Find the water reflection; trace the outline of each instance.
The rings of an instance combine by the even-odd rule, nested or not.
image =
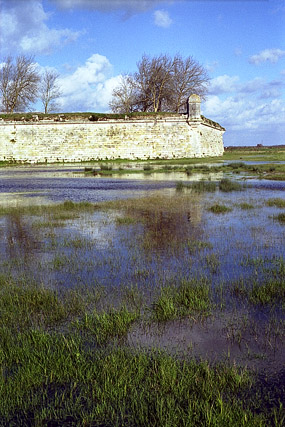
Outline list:
[[[11,213],[10,215],[6,216],[4,226],[4,255],[5,253],[7,258],[23,261],[27,266],[33,259],[35,254],[40,247],[40,243],[38,242],[36,237],[31,227],[24,221],[23,216],[19,213]]]
[[[201,209],[199,204],[195,204],[185,211],[185,207],[181,206],[181,212],[170,212],[163,210],[152,212],[151,210],[141,211],[139,215],[144,225],[144,245],[147,249],[151,245],[152,250],[173,249],[175,246],[178,251],[184,241],[191,239],[196,239],[201,238],[202,231],[198,226],[201,220]]]

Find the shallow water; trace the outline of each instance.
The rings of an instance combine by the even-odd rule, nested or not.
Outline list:
[[[151,196],[168,198],[169,202],[159,207],[146,206],[135,210],[135,222],[120,226],[118,220],[130,214],[128,210],[120,208],[107,211],[84,212],[73,218],[57,221],[49,217],[33,217],[21,215],[20,209],[14,215],[0,216],[0,255],[0,272],[7,272],[8,268],[15,277],[21,275],[53,288],[84,286],[104,286],[110,291],[102,306],[121,304],[121,289],[134,286],[138,290],[143,303],[151,307],[162,288],[185,279],[207,277],[213,290],[215,302],[219,303],[220,292],[224,293],[223,300],[224,310],[214,310],[212,316],[202,322],[196,317],[158,324],[152,321],[150,328],[140,324],[132,329],[127,338],[129,345],[147,347],[160,347],[172,352],[208,358],[212,361],[227,359],[260,370],[281,372],[284,362],[284,345],[274,322],[280,328],[283,312],[278,304],[271,308],[260,306],[254,307],[247,302],[233,298],[229,290],[233,283],[242,280],[261,280],[276,275],[279,269],[284,268],[285,242],[284,225],[273,218],[284,209],[266,206],[266,201],[271,198],[284,198],[285,182],[249,180],[250,186],[243,191],[228,193],[221,192],[194,194],[186,190],[179,195],[175,190],[176,181],[182,176],[172,172],[163,180],[164,174],[143,175],[139,179],[94,178],[78,174],[83,168],[67,165],[61,168],[57,165],[49,167],[35,166],[0,169],[0,206],[19,206],[35,204],[49,204],[66,200],[95,202]],[[223,204],[233,210],[219,215],[209,212],[207,208],[216,203]],[[253,208],[248,210],[240,209],[243,202],[251,204]],[[188,178],[183,174],[183,181],[193,180],[193,176]],[[154,197],[149,203],[156,203]]]
[[[17,205],[24,204],[45,204],[53,202],[59,202],[64,200],[97,202],[134,197],[143,197],[157,190],[166,190],[175,188],[177,182],[180,181],[187,183],[204,179],[215,181],[219,181],[224,177],[223,172],[202,174],[204,173],[194,173],[188,177],[185,173],[178,172],[156,173],[155,171],[149,174],[139,173],[125,176],[113,174],[112,177],[89,177],[84,174],[84,167],[76,165],[50,165],[46,166],[40,165],[27,165],[24,166],[0,168],[0,203]],[[284,191],[285,187],[284,182],[249,179],[250,185],[254,188]]]

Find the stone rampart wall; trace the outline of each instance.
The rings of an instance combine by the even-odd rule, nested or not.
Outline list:
[[[72,162],[93,160],[122,158],[131,159],[175,158],[192,157],[218,156],[223,154],[223,132],[222,128],[211,126],[201,120],[189,121],[185,118],[176,118],[125,120],[113,120],[93,122],[48,122],[24,123],[13,122],[0,124],[0,160],[13,160],[25,162],[47,162],[68,161]]]

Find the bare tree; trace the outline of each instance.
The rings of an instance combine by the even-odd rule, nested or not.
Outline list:
[[[112,99],[109,105],[112,111],[115,113],[127,114],[133,112],[135,108],[137,100],[137,95],[136,86],[133,77],[126,74],[121,76],[119,86],[114,89],[112,95]]]
[[[16,111],[26,110],[31,103],[35,102],[38,94],[38,88],[40,77],[33,57],[23,55],[17,57],[15,60],[10,56],[5,59],[4,63],[0,69],[0,89],[2,109],[8,113],[12,113]]]
[[[185,110],[185,106],[187,99],[191,93],[195,93],[203,97],[206,93],[209,79],[206,69],[190,56],[185,59],[177,54],[172,58],[167,54],[151,57],[143,55],[141,60],[137,64],[138,70],[132,75],[127,76],[132,83],[132,111],[152,111],[156,112],[161,111],[169,111],[178,112]],[[120,96],[124,90],[122,85],[114,90],[116,105],[116,111],[124,110],[124,103],[120,101]]]
[[[56,101],[61,95],[60,88],[59,90],[57,79],[58,81],[59,74],[52,70],[45,70],[40,86],[39,92],[40,98],[44,107],[45,114],[50,113],[48,112],[55,111],[58,107],[58,103],[57,105]]]
[[[190,56],[184,59],[179,55],[175,55],[173,62],[173,77],[171,83],[171,99],[167,103],[167,108],[171,111],[178,112],[184,109],[187,99],[191,93],[195,93],[203,98],[206,94],[209,81],[209,77],[207,72],[203,66]]]
[[[134,75],[135,80],[140,92],[140,101],[143,111],[155,111],[153,112],[161,111],[163,102],[169,95],[169,84],[172,78],[173,60],[167,55],[162,55],[151,58],[144,54],[138,65],[138,70]]]

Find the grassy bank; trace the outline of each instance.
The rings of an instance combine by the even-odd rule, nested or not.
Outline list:
[[[186,357],[182,360],[159,350],[147,351],[126,347],[124,338],[132,324],[139,319],[141,313],[122,307],[116,310],[98,312],[93,308],[90,312],[90,305],[96,304],[98,296],[87,294],[81,290],[67,291],[61,295],[31,283],[16,283],[7,278],[1,277],[1,300],[0,355],[2,373],[0,379],[0,425],[35,425],[95,425],[163,426],[170,425],[181,426],[186,425],[205,426],[222,425],[281,426],[284,420],[281,404],[268,395],[262,396],[263,384],[259,385],[254,375],[247,370],[228,363],[211,364]],[[208,307],[209,290],[206,284],[186,284],[176,292],[163,290],[171,293],[176,305],[202,312]],[[161,294],[153,311],[162,321],[159,305],[165,310],[167,303]],[[188,313],[183,310],[179,315]]]

